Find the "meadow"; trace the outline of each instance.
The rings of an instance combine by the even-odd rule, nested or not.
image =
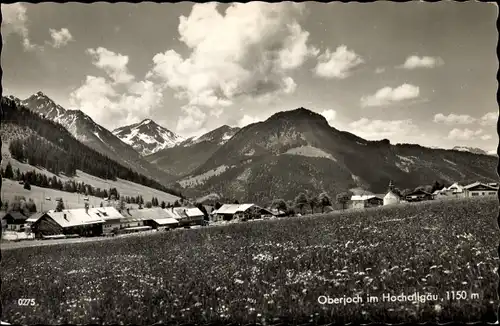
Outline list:
[[[196,229],[154,233],[149,236],[124,238],[67,245],[56,245],[4,250],[1,264],[3,321],[19,324],[83,324],[96,323],[113,324],[194,323],[203,324],[256,323],[267,325],[342,322],[403,322],[496,321],[498,270],[498,198],[484,199],[428,202],[312,216],[287,218]],[[390,302],[320,305],[317,298],[322,295],[333,297],[373,296],[411,294],[415,292],[440,296],[437,301],[415,302]],[[468,299],[456,300],[446,298],[446,291],[466,291]],[[19,306],[19,298],[34,299],[34,305]]]

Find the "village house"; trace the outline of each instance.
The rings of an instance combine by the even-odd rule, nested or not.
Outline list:
[[[223,204],[219,209],[212,212],[213,217],[215,221],[222,221],[220,220],[228,221],[236,219],[240,220],[257,219],[274,215],[270,210],[263,208],[254,204]]]
[[[149,227],[152,229],[156,229],[161,230],[174,228],[178,226],[179,222],[175,219],[171,218],[164,210],[158,207],[149,208],[131,211],[131,214],[136,217],[142,218],[145,227]]]
[[[353,195],[350,200],[350,208],[356,209],[360,209],[373,207],[377,207],[383,205],[383,199],[381,196],[375,195]]]
[[[103,227],[103,233],[106,234],[110,233],[114,230],[120,229],[121,225],[121,221],[124,217],[116,208],[112,207],[100,207],[98,208],[90,208],[89,211],[97,216],[103,220],[104,220]]]
[[[427,192],[421,189],[419,189],[409,193],[405,196],[405,200],[408,202],[413,202],[426,200],[430,200],[434,199],[434,198],[433,194]]]
[[[43,213],[30,221],[32,223],[31,228],[34,233],[36,238],[42,238],[46,236],[61,235],[98,236],[103,234],[103,225],[105,221],[87,208],[88,209],[82,208],[78,209],[70,209],[57,212],[53,210]]]
[[[120,214],[124,217],[120,220],[119,229],[112,232],[117,233],[130,233],[150,230],[153,228],[150,226],[145,226],[145,220],[149,219],[142,216],[142,215],[135,213],[140,210],[133,210],[128,208],[121,211]]]
[[[2,221],[4,221],[6,230],[11,231],[15,231],[17,232],[24,231],[26,223],[26,221],[29,217],[20,212],[16,211],[12,211],[14,212],[9,212],[5,214],[2,218]]]
[[[491,186],[487,184],[479,182],[475,182],[473,183],[463,187],[464,191],[463,192],[463,196],[467,198],[471,197],[484,196],[493,196],[497,194],[498,188],[496,187]]]
[[[179,222],[179,226],[184,227],[196,225],[202,225],[204,220],[204,216],[203,212],[199,209],[195,207],[191,208],[185,207],[174,207],[172,208],[165,208],[164,210],[170,217],[174,218]]]

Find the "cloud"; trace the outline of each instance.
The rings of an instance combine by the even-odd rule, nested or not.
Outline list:
[[[490,112],[481,117],[480,122],[481,125],[486,126],[492,126],[496,125],[498,120],[499,116],[498,112]]]
[[[22,40],[23,47],[25,51],[44,50],[41,46],[31,43],[29,36],[29,32],[27,26],[27,16],[26,12],[27,10],[25,5],[21,3],[16,3],[12,4],[1,4],[2,18],[2,25],[1,30],[4,41],[4,43],[7,36],[13,33],[21,36]]]
[[[361,107],[381,106],[388,105],[393,103],[416,98],[419,97],[420,93],[419,87],[406,83],[402,85],[395,88],[387,87],[378,90],[374,95],[364,96],[361,99]]]
[[[407,69],[428,68],[434,68],[443,65],[444,63],[443,59],[442,59],[438,57],[433,57],[427,56],[419,57],[414,55],[409,57],[408,57],[405,62],[402,66],[398,66],[401,68]]]
[[[184,113],[184,115],[180,117],[177,122],[176,131],[183,134],[187,137],[200,133],[200,130],[203,126],[205,122],[206,114],[196,106],[187,105],[181,108]]]
[[[471,140],[475,139],[483,133],[483,130],[481,129],[474,131],[467,128],[465,129],[454,128],[454,129],[450,131],[447,138],[453,140],[459,140],[464,141]]]
[[[353,51],[347,49],[346,45],[342,45],[337,48],[335,52],[331,52],[330,49],[326,49],[325,53],[324,53],[318,57],[318,62],[314,70],[315,74],[320,77],[330,79],[332,78],[343,79],[351,75],[350,70],[364,62],[360,56]]]
[[[162,89],[150,81],[146,81],[132,82],[127,85],[124,92],[117,92],[116,85],[102,77],[87,76],[84,84],[70,94],[70,103],[72,107],[79,109],[89,115],[98,123],[110,129],[136,122],[145,117],[149,117],[153,109],[157,107],[162,103],[163,95]]]
[[[62,28],[62,29],[58,31],[54,29],[49,29],[50,34],[52,39],[52,46],[55,48],[59,48],[68,44],[71,40],[72,42],[73,38],[71,34],[67,28]]]
[[[381,67],[375,69],[375,73],[378,74],[385,72],[385,68]]]
[[[128,56],[116,53],[102,47],[95,49],[89,48],[86,52],[92,56],[93,60],[93,64],[97,67],[102,69],[112,78],[115,83],[120,84],[127,83],[131,82],[135,77],[128,72],[127,64],[129,60]]]
[[[457,115],[452,113],[448,115],[444,115],[441,113],[439,113],[434,116],[434,120],[432,120],[436,123],[453,124],[469,124],[473,123],[477,120],[476,119],[468,115]]]
[[[323,115],[330,125],[333,125],[334,120],[335,122],[336,115],[336,111],[331,109],[329,109],[321,112],[320,114]]]
[[[351,122],[348,126],[353,133],[365,139],[376,140],[398,136],[413,135],[418,132],[417,126],[413,123],[411,119],[403,120],[371,120],[366,118],[362,118],[358,120]]]
[[[492,136],[490,135],[482,135],[481,138],[483,140],[488,140],[492,139]]]
[[[271,4],[262,2],[232,3],[223,14],[218,12],[216,2],[194,4],[190,16],[180,16],[178,28],[180,39],[190,50],[186,57],[173,50],[168,50],[153,57],[153,67],[146,77],[160,80],[165,86],[174,90],[177,98],[184,99],[189,106],[196,106],[201,110],[217,108],[221,109],[232,105],[235,99],[242,97],[256,99],[269,95],[290,94],[296,90],[296,83],[288,74],[299,67],[310,57],[317,55],[318,50],[308,44],[309,33],[303,30],[300,24],[300,19],[304,14],[304,4],[294,3],[281,3]]]
[[[262,120],[257,117],[253,116],[245,115],[238,121],[238,125],[241,129],[242,128],[248,125],[262,121]]]

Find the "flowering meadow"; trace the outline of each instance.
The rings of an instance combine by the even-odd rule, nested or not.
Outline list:
[[[497,293],[498,202],[496,198],[429,202],[308,216],[157,233],[141,237],[118,238],[113,240],[3,250],[1,264],[3,321],[19,324],[152,324],[160,322],[166,324],[207,324],[256,323],[266,325],[285,324],[325,324],[333,322],[401,322],[496,321]],[[382,295],[409,295],[414,293],[438,295],[438,300],[425,301],[383,302]],[[344,304],[319,304],[319,296],[338,298],[360,296],[364,302]],[[467,294],[467,298],[459,300],[446,297],[448,290]],[[34,305],[18,305],[21,298],[34,300]],[[377,302],[366,302],[367,295],[381,299]]]

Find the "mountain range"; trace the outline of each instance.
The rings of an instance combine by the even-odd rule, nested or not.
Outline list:
[[[347,132],[338,130],[330,126],[323,116],[303,108],[294,110],[276,113],[265,121],[252,124],[241,129],[230,139],[222,145],[202,164],[177,182],[184,189],[183,193],[193,196],[200,196],[212,193],[218,193],[226,196],[230,195],[239,200],[250,201],[270,200],[274,198],[293,199],[301,190],[316,193],[324,191],[334,194],[354,188],[361,188],[377,193],[386,192],[390,179],[401,189],[413,189],[421,185],[427,185],[437,181],[447,184],[453,182],[494,181],[498,179],[496,173],[497,157],[455,150],[433,149],[411,144],[402,144],[392,145],[389,140],[369,141]]]
[[[47,119],[58,123],[65,127],[74,137],[84,144],[117,162],[147,176],[155,179],[164,184],[169,183],[173,177],[162,171],[142,158],[142,156],[130,145],[122,141],[110,131],[93,121],[93,119],[80,110],[67,110],[57,104],[45,94],[41,92],[37,92],[28,98],[21,101],[11,98],[16,102]]]
[[[240,201],[261,202],[275,198],[292,199],[300,192],[320,193],[324,191],[332,195],[351,189],[360,188],[376,193],[383,193],[386,189],[391,179],[399,189],[409,189],[439,181],[443,183],[483,181],[497,181],[496,168],[498,158],[475,148],[457,147],[452,150],[429,148],[411,144],[391,144],[389,140],[369,141],[350,133],[331,127],[323,116],[304,108],[276,113],[267,120],[251,124],[241,129],[224,125],[203,135],[185,139],[149,119],[110,131],[99,125],[84,113],[78,110],[66,110],[39,91],[24,101],[11,97],[10,99],[45,118],[61,124],[79,141],[117,162],[136,171],[177,189],[181,188],[184,195],[195,197],[217,194],[224,198],[234,198]]]
[[[184,138],[165,128],[159,125],[151,119],[146,119],[138,123],[118,128],[112,131],[112,133],[125,143],[131,146],[143,156],[155,153],[166,148],[171,148],[184,141]]]
[[[188,138],[174,147],[165,149],[151,155],[146,156],[145,159],[149,162],[156,165],[161,169],[170,174],[181,176],[188,174],[203,164],[223,145],[235,135],[240,129],[236,127],[230,127],[225,125],[200,136]]]

